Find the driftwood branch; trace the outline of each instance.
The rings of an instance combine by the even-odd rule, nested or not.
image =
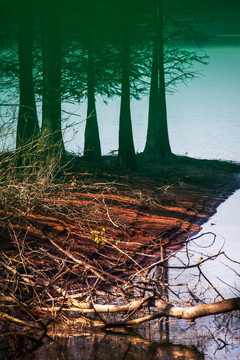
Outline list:
[[[236,310],[240,310],[240,298],[231,298],[233,299],[224,300],[219,302],[207,304],[198,305],[186,308],[182,307],[175,306],[162,300],[150,300],[149,306],[153,306],[157,307],[158,311],[157,313],[154,313],[147,316],[123,322],[115,322],[109,323],[103,327],[107,328],[120,327],[133,325],[141,323],[163,317],[171,317],[179,319],[192,320],[202,317],[206,316],[219,314],[228,312]]]
[[[140,299],[134,300],[124,305],[99,304],[87,303],[75,303],[75,307],[66,308],[62,308],[62,311],[72,311],[85,314],[102,313],[132,313],[144,308],[157,308],[157,312],[153,311],[150,315],[126,321],[121,321],[104,324],[104,328],[119,327],[133,325],[163,317],[171,317],[179,319],[192,320],[202,317],[238,310],[240,310],[240,298],[233,298],[213,303],[197,305],[196,306],[182,307],[176,306],[160,299],[155,299],[153,296]],[[58,307],[51,307],[47,308],[42,308],[42,310],[55,312],[61,309]]]
[[[2,312],[0,312],[0,320],[3,321],[7,321],[18,324],[18,325],[22,325],[29,328],[38,328],[38,326],[36,322],[24,321],[22,320],[7,314]],[[40,329],[41,329],[40,325],[39,328]]]

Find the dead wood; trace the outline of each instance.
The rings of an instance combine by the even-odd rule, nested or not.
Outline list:
[[[25,244],[20,253],[10,258],[6,254],[1,256],[1,270],[5,277],[3,289],[0,298],[5,307],[5,311],[1,310],[0,315],[1,321],[17,324],[31,328],[35,326],[42,327],[56,318],[62,319],[67,315],[74,313],[84,316],[97,316],[103,323],[104,328],[120,327],[133,325],[163,317],[171,317],[181,319],[192,320],[200,317],[233,311],[240,309],[240,298],[238,297],[221,301],[193,306],[183,307],[172,304],[166,299],[162,298],[163,292],[163,287],[171,287],[164,281],[164,272],[171,268],[187,269],[198,268],[200,278],[203,274],[200,266],[207,261],[217,257],[220,253],[210,256],[203,261],[196,264],[181,266],[168,266],[166,258],[156,263],[154,268],[150,267],[143,268],[139,271],[138,263],[135,271],[128,279],[122,279],[100,268],[90,265],[74,256],[70,251],[63,248],[51,239],[46,238],[53,246],[54,253],[49,248],[40,254]],[[110,314],[128,314],[125,318],[114,322],[101,318],[101,313]],[[107,278],[111,280],[111,288],[102,287],[101,282]],[[148,315],[140,316],[139,310],[143,311],[151,309]],[[42,267],[41,257],[48,259],[48,264]],[[15,316],[8,313],[8,309],[14,310]],[[163,266],[158,276],[155,272],[159,272],[159,265]],[[193,299],[198,299],[193,293],[189,291]],[[17,310],[21,309],[21,317]],[[209,282],[214,290],[217,289]],[[128,262],[130,257],[125,256]],[[91,317],[89,321],[95,320]],[[57,255],[54,249],[58,250]],[[123,284],[120,288],[119,283]]]
[[[17,323],[15,324],[23,325],[28,328],[35,328],[36,330],[36,322],[24,321],[18,318],[14,317],[2,312],[0,312],[0,321],[8,321],[12,323]],[[40,325],[39,328],[41,328]]]
[[[75,307],[65,308],[64,307],[60,310],[65,311],[76,312],[85,314],[104,313],[131,313],[131,315],[135,312],[143,308],[152,308],[152,312],[150,315],[126,321],[111,322],[104,325],[104,328],[120,327],[133,325],[164,317],[171,317],[179,319],[191,320],[192,321],[197,318],[224,313],[232,311],[240,310],[240,298],[234,298],[213,303],[197,305],[196,306],[182,307],[176,306],[160,299],[156,299],[152,297],[145,298],[134,300],[125,305],[120,305],[84,303],[74,303]],[[50,308],[42,308],[42,310],[49,311],[59,311],[60,307],[54,307]],[[153,308],[158,308],[156,313]]]

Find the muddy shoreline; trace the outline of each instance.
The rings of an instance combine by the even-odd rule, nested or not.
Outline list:
[[[107,257],[112,259],[113,264],[119,261],[119,250],[126,252],[143,264],[161,257],[164,249],[164,254],[171,252],[183,244],[184,240],[200,231],[202,224],[215,213],[217,208],[238,186],[236,176],[238,165],[211,161],[187,159],[169,164],[152,162],[146,163],[140,159],[141,166],[140,171],[134,174],[124,174],[100,170],[96,168],[85,168],[83,162],[75,166],[83,171],[65,170],[60,183],[52,190],[39,197],[28,210],[14,213],[14,202],[7,212],[1,209],[0,234],[0,245],[2,249],[7,249],[13,245],[9,241],[9,232],[6,228],[10,219],[13,228],[19,239],[23,239],[36,248],[46,241],[45,236],[53,239],[62,246],[82,256],[83,258],[97,261],[105,269],[107,241],[114,242],[119,248],[117,252],[112,248],[107,250]],[[104,236],[99,235],[99,242],[95,240],[96,235],[100,234],[104,227]],[[104,163],[110,163],[108,158]]]
[[[74,326],[80,326],[83,331],[100,329],[107,325],[114,328],[113,322],[117,319],[125,326],[125,318],[134,323],[149,317],[163,316],[156,304],[163,301],[164,308],[173,306],[168,295],[171,284],[168,277],[168,267],[166,259],[170,255],[176,258],[174,252],[183,247],[188,238],[200,231],[201,225],[213,215],[218,207],[240,185],[236,176],[240,167],[233,165],[188,160],[170,164],[153,162],[149,164],[142,162],[141,169],[137,173],[125,174],[106,168],[90,168],[81,163],[74,168],[64,170],[60,177],[51,182],[43,183],[41,177],[38,182],[28,183],[25,178],[18,182],[14,180],[2,185],[2,205],[0,209],[0,271],[1,303],[0,310],[2,339],[6,341],[6,351],[19,351],[21,355],[37,345],[41,346],[53,324],[65,324],[74,330]],[[188,288],[192,307],[199,300]],[[184,301],[179,292],[181,307]],[[154,308],[150,316],[149,311],[150,306]],[[103,316],[98,313],[104,307]],[[132,308],[133,304],[137,302],[137,308]],[[190,306],[188,298],[185,307]],[[122,306],[127,312],[122,313]]]

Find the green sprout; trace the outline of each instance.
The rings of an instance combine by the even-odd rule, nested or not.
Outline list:
[[[106,231],[105,228],[103,228],[99,231],[93,230],[91,232],[91,236],[95,243],[97,244],[101,243],[101,245],[103,249],[105,248],[106,244],[103,240],[104,240],[105,232]]]
[[[182,220],[177,220],[176,223],[177,224],[180,226],[184,223],[183,222]]]

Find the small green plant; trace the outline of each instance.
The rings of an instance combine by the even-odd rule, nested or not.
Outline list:
[[[178,220],[177,219],[176,224],[181,227],[183,223],[183,221],[182,220]]]
[[[103,247],[101,248],[105,248],[106,244],[105,239],[105,231],[106,231],[104,227],[99,231],[94,230],[92,232],[91,230],[91,235],[93,240],[94,240],[96,244],[99,244]]]
[[[100,244],[103,249],[105,248],[107,244],[112,246],[118,250],[122,255],[123,251],[118,248],[118,246],[120,243],[120,239],[117,239],[115,242],[115,244],[110,244],[108,240],[106,238],[106,230],[104,227],[100,229],[102,230],[92,230],[91,233],[92,240],[97,244]]]

